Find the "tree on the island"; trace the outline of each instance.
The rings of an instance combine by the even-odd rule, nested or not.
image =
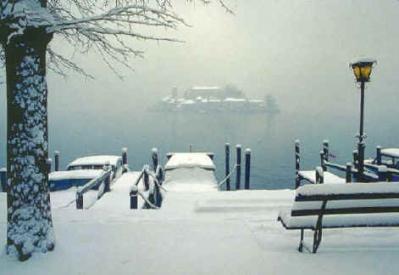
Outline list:
[[[83,52],[96,50],[110,67],[116,61],[127,66],[129,56],[142,54],[132,46],[132,39],[163,41],[176,41],[167,36],[157,35],[161,32],[152,30],[174,29],[179,25],[185,24],[184,20],[174,12],[172,0],[117,0],[111,2],[107,0],[1,0],[0,13],[0,41],[2,48],[0,56],[6,69],[7,103],[7,198],[8,215],[7,234],[7,252],[16,255],[21,260],[27,260],[35,251],[46,252],[52,250],[55,245],[48,185],[48,167],[46,163],[48,156],[48,126],[46,69],[48,60],[54,69],[61,73],[64,71],[62,65],[80,72],[84,72],[79,66],[51,49],[48,45],[56,34]],[[198,0],[207,4],[209,0]],[[222,0],[214,0],[219,2],[225,7]]]

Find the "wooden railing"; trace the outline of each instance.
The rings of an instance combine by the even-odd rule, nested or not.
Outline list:
[[[93,179],[84,185],[78,188],[77,192],[76,193],[76,208],[79,209],[83,209],[83,196],[87,191],[98,188],[97,199],[97,200],[101,198],[103,194],[110,191],[111,178],[112,174],[112,170],[110,166],[105,166],[104,168],[104,172],[99,176],[97,178]]]
[[[132,186],[129,193],[130,201],[130,209],[138,209],[138,196],[141,196],[143,198],[144,202],[143,208],[147,209],[149,208],[156,209],[161,207],[162,203],[162,196],[160,191],[161,187],[163,189],[162,185],[164,180],[164,171],[161,165],[158,165],[155,172],[151,171],[149,166],[145,165],[141,171],[137,179]],[[142,182],[144,184],[143,188],[139,188],[139,184]],[[148,191],[148,196],[147,196],[140,190]],[[152,181],[149,179],[152,178]]]

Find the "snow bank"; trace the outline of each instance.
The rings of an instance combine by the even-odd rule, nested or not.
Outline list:
[[[97,177],[101,175],[104,171],[101,169],[85,169],[83,170],[79,170],[59,171],[51,172],[49,175],[49,180],[58,181],[56,180],[61,180],[86,179],[92,179]]]
[[[399,148],[385,148],[381,150],[381,153],[386,156],[390,156],[392,157],[399,158]]]

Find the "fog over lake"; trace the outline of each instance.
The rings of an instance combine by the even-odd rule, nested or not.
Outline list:
[[[92,154],[119,154],[122,147],[128,147],[131,167],[137,170],[150,160],[151,147],[158,147],[162,156],[171,151],[187,151],[191,143],[194,150],[214,151],[219,180],[224,176],[224,143],[239,144],[252,149],[253,157],[252,183],[257,188],[292,188],[294,184],[294,139],[301,139],[303,152],[303,167],[311,169],[319,164],[319,153],[323,139],[329,139],[337,162],[344,163],[351,160],[356,144],[355,135],[358,131],[360,94],[348,64],[356,57],[373,57],[378,61],[366,89],[365,130],[368,136],[366,140],[366,156],[374,156],[375,146],[399,147],[397,120],[399,101],[398,80],[399,56],[399,1],[393,0],[376,1],[368,0],[339,1],[301,0],[263,0],[243,1],[237,0],[230,3],[236,15],[229,14],[216,4],[205,7],[199,3],[179,3],[175,9],[192,27],[179,27],[176,32],[159,32],[185,41],[184,43],[160,43],[137,41],[137,48],[145,51],[144,58],[133,58],[130,63],[134,71],[116,65],[118,72],[123,75],[123,80],[117,77],[94,51],[87,55],[73,52],[57,39],[53,41],[52,47],[68,55],[95,77],[93,81],[70,71],[66,79],[50,71],[48,75],[49,93],[49,126],[50,152],[59,149],[63,166],[77,157]],[[224,86],[229,84],[237,86],[250,98],[262,98],[271,93],[276,99],[282,112],[275,115],[235,113],[168,113],[152,112],[148,109],[170,93],[175,86],[181,94],[194,85],[213,86]],[[6,164],[6,94],[4,83],[0,92],[0,168]]]

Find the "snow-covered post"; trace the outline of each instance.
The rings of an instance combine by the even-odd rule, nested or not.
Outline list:
[[[378,166],[378,180],[381,181],[387,181],[388,175],[388,170],[386,166]]]
[[[148,168],[144,168],[143,173],[143,180],[146,192],[148,189],[149,191],[149,181]]]
[[[316,167],[316,184],[320,184],[324,183],[324,172],[322,168],[323,167]]]
[[[156,148],[152,148],[152,157],[153,167],[153,171],[156,171],[157,167],[158,167],[159,161],[158,149]]]
[[[50,158],[49,157],[46,161],[47,168],[47,172],[48,174],[51,173],[52,165],[52,159]]]
[[[127,153],[128,149],[125,147],[123,148],[122,149],[122,165],[124,165],[124,166],[128,164],[128,158]]]
[[[104,193],[109,192],[110,192],[111,175],[113,173],[110,173],[105,177],[104,182]],[[107,163],[103,168],[104,171],[108,171],[111,167],[109,163]]]
[[[138,194],[138,189],[136,185],[135,185],[133,186],[132,187],[130,193],[130,209],[137,209],[138,207],[138,200],[137,196]]]
[[[382,161],[382,156],[381,152],[382,148],[381,146],[377,146],[376,149],[376,159],[377,165],[381,165]]]
[[[320,157],[321,169],[322,167],[323,171],[327,171],[327,167],[325,163],[326,161],[324,153],[325,154],[323,151],[320,151]]]
[[[358,169],[358,164],[357,166],[358,162],[358,152],[357,150],[353,150],[353,164],[356,169]]]
[[[6,186],[7,178],[7,173],[6,168],[0,168],[0,183],[1,189],[3,192],[7,192],[7,184]]]
[[[327,162],[329,159],[329,141],[327,140],[323,140],[323,150],[324,158]],[[326,171],[325,169],[324,171]]]
[[[77,193],[76,202],[76,208],[80,210],[83,209],[83,194],[79,192]]]
[[[228,177],[230,173],[230,145],[231,144],[227,143],[225,145],[225,177],[227,177],[226,180],[226,190],[229,191],[230,191],[230,177]]]
[[[237,145],[236,146],[236,190],[238,190],[240,189],[241,175],[241,145],[239,144]]]
[[[245,151],[245,189],[250,189],[250,175],[251,157],[251,151],[248,147]]]
[[[349,161],[346,165],[346,183],[348,183],[352,182],[352,165]]]
[[[300,167],[300,142],[299,140],[295,140],[295,167],[296,171],[295,180],[295,189],[299,187],[300,185],[300,179],[299,175]]]
[[[59,171],[59,167],[60,165],[59,163],[60,153],[59,151],[55,151],[54,154],[54,171]]]

